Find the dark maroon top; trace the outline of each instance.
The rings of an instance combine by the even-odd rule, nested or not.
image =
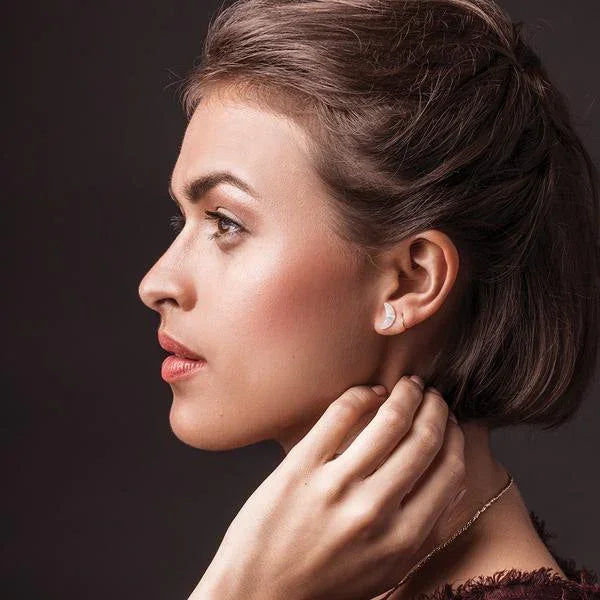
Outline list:
[[[489,576],[480,576],[472,578],[454,588],[448,582],[430,594],[420,594],[413,600],[600,600],[600,586],[597,573],[584,567],[577,569],[573,559],[566,559],[558,556],[550,544],[550,539],[557,536],[546,531],[544,522],[535,515],[534,511],[530,511],[530,517],[540,537],[568,579],[567,581],[549,567],[544,567],[531,571],[521,571],[517,569],[499,571]]]

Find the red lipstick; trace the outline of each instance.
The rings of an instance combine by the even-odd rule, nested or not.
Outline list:
[[[171,383],[178,381],[191,376],[203,367],[206,363],[205,359],[182,344],[161,331],[158,331],[158,337],[159,345],[165,350],[173,354],[164,359],[161,368],[161,376],[166,382]]]

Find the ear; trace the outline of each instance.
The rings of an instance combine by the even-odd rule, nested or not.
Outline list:
[[[383,291],[376,316],[376,330],[383,334],[397,334],[431,317],[444,305],[456,281],[459,269],[459,256],[457,248],[449,237],[439,230],[430,230],[416,234],[400,242],[390,250],[385,251],[378,259],[379,268],[383,273]],[[396,314],[392,324],[386,328],[386,309],[383,302],[390,304]]]

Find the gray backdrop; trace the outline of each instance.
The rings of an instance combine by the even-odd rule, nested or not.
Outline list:
[[[202,37],[217,2],[106,1],[93,3],[61,1],[19,3],[7,11],[5,26],[10,50],[3,66],[5,127],[9,136],[2,148],[7,276],[3,279],[4,323],[9,335],[2,347],[4,473],[5,531],[2,553],[3,585],[11,589],[10,598],[166,598],[185,599],[212,559],[226,528],[249,495],[282,459],[282,451],[273,441],[217,454],[194,450],[177,441],[168,426],[171,391],[159,376],[162,353],[155,340],[159,317],[143,306],[136,295],[140,279],[172,239],[167,222],[175,210],[165,191],[185,125],[173,85],[200,53]],[[496,432],[492,440],[499,456],[515,476],[529,504],[557,535],[557,550],[589,568],[600,569],[600,524],[597,514],[599,490],[595,459],[600,424],[597,383],[574,422],[551,434],[526,429]],[[552,75],[570,98],[575,124],[598,163],[598,0],[503,2],[514,17],[540,27],[535,43]]]

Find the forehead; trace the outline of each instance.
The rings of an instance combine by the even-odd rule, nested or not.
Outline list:
[[[307,185],[318,185],[317,176],[311,164],[304,131],[290,119],[261,108],[234,95],[212,94],[202,99],[191,118],[185,133],[172,178],[174,189],[205,172],[216,170],[230,170],[259,190],[267,190],[276,184],[282,184],[290,180],[303,179]]]
[[[326,187],[312,163],[308,133],[299,125],[289,118],[262,108],[251,102],[247,102],[233,94],[219,93],[204,97],[196,108],[186,130],[179,155],[172,175],[171,184],[176,194],[188,183],[210,172],[227,171],[246,182],[260,195],[260,213],[272,216],[280,230],[286,234],[288,240],[300,240],[303,251],[312,247],[315,252],[321,252],[325,244],[336,251],[328,257],[337,256],[339,261],[356,260],[361,264],[361,257],[354,252],[355,248],[337,234],[336,225],[339,221],[339,216]]]

